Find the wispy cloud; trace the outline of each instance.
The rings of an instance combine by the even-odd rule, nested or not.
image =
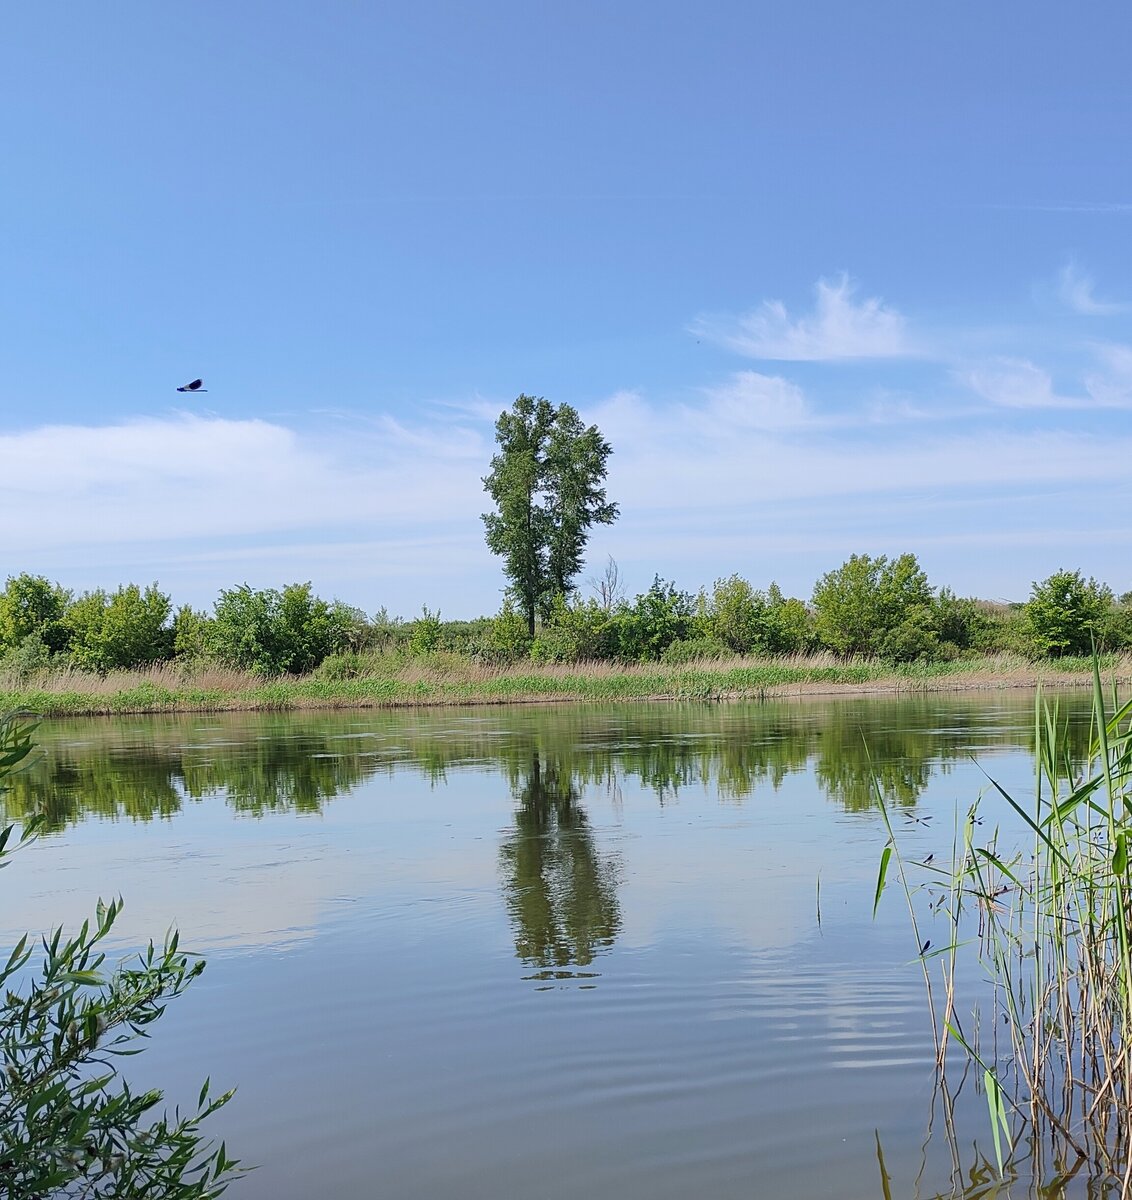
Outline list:
[[[759,359],[789,361],[836,361],[906,357],[923,353],[909,338],[904,316],[875,296],[855,301],[855,285],[845,274],[835,280],[821,279],[817,284],[814,312],[793,319],[782,300],[767,300],[755,311],[737,318],[702,317],[693,323],[693,330],[746,356]]]
[[[1132,347],[1114,343],[1102,344],[1094,346],[1094,351],[1104,370],[1088,372],[1085,376],[1085,388],[1099,407],[1132,407]]]
[[[1126,310],[1127,305],[1099,299],[1094,293],[1095,283],[1092,277],[1082,272],[1072,260],[1064,266],[1059,277],[1059,294],[1064,303],[1075,312],[1084,315],[1097,316],[1117,314]]]
[[[1132,348],[1117,344],[1101,344],[1094,347],[1094,352],[1103,369],[1086,371],[1082,375],[1081,394],[1066,394],[1056,390],[1051,373],[1028,360],[1000,358],[973,368],[955,372],[956,378],[984,399],[1001,408],[1014,409],[1058,409],[1071,410],[1132,408]]]
[[[701,389],[707,404],[696,411],[704,425],[712,428],[770,430],[784,431],[814,424],[814,420],[801,388],[785,378],[764,375],[754,371],[741,371],[733,374],[725,384]]]
[[[1083,500],[1103,489],[1122,513],[1132,446],[1132,422],[1115,410],[1132,410],[1132,345],[1080,341],[1079,324],[1061,346],[1020,326],[971,327],[914,339],[902,314],[877,297],[859,299],[847,277],[818,283],[813,311],[792,315],[781,302],[767,302],[748,316],[699,328],[746,356],[798,362],[928,358],[903,369],[807,372],[805,390],[787,368],[738,370],[661,396],[625,389],[582,409],[614,446],[607,487],[624,514],[617,525],[594,532],[593,562],[610,553],[647,580],[657,571],[692,585],[745,566],[754,548],[796,563],[829,547],[874,551],[878,545],[912,548],[964,535],[950,515],[957,497],[980,502],[964,529],[1019,547],[1015,569],[1024,583],[1064,564],[1044,561],[1044,542],[1024,540],[1035,530],[1076,528]],[[103,424],[43,426],[0,436],[0,532],[13,570],[35,570],[77,588],[156,579],[178,600],[208,605],[218,589],[244,580],[262,587],[310,577],[320,593],[409,615],[426,603],[456,617],[496,610],[503,582],[499,566],[483,545],[483,477],[493,451],[492,426],[505,403],[474,394],[395,413],[381,409],[256,420],[183,413]],[[1061,277],[1063,297],[1079,311],[1109,311],[1088,277],[1071,263]],[[1113,516],[1097,537],[1122,547],[1128,535]],[[1020,586],[1000,563],[996,595]],[[1101,549],[1081,566],[1098,572]]]
[[[1091,406],[1087,399],[1059,394],[1056,390],[1050,373],[1027,360],[1001,358],[959,374],[958,378],[980,396],[997,406],[1016,409],[1031,409],[1078,408]]]
[[[101,426],[50,426],[0,437],[0,535],[9,547],[32,545],[46,538],[59,543],[101,543],[250,535],[379,521],[392,528],[408,517],[419,523],[442,518],[458,507],[479,504],[478,460],[469,455],[454,430],[439,429],[432,449],[415,442],[413,436],[363,435],[356,431],[316,443],[296,430],[263,420],[238,421],[184,415]],[[453,462],[468,464],[466,470],[451,470]]]
[[[157,578],[180,601],[208,604],[218,589],[246,580],[260,587],[311,577],[319,591],[374,609],[383,604],[405,615],[439,603],[450,616],[495,610],[502,584],[498,563],[486,552],[479,514],[486,508],[481,481],[491,450],[490,419],[453,419],[452,411],[334,428],[316,440],[284,424],[182,415],[99,426],[52,426],[0,437],[0,531],[14,570],[38,570],[77,588]],[[782,536],[783,555],[817,537],[862,539],[882,519],[911,547],[933,533],[907,499],[938,506],[961,492],[964,496],[1122,486],[1132,454],[1132,437],[1119,430],[1055,432],[1027,428],[1022,409],[1063,405],[1047,376],[1031,363],[998,364],[999,379],[982,381],[1003,409],[1017,409],[1016,427],[986,439],[978,430],[925,424],[879,432],[867,404],[851,415],[821,412],[790,379],[743,370],[677,404],[622,391],[584,412],[613,443],[608,492],[622,506],[623,520],[594,539],[594,555],[611,554],[650,577],[657,570],[684,578],[703,559],[707,573],[741,569],[755,537]],[[1132,386],[1132,349],[1109,345],[1100,374],[1110,387]],[[789,529],[781,521],[790,505],[809,512]],[[1025,512],[1040,511],[1041,495]]]

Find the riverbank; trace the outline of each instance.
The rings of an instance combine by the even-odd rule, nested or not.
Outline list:
[[[1008,655],[940,664],[889,664],[873,661],[841,661],[826,655],[777,659],[735,659],[674,665],[654,664],[619,666],[609,664],[486,666],[454,655],[436,655],[421,659],[391,660],[380,670],[350,678],[328,678],[319,674],[266,680],[243,673],[212,668],[190,670],[168,663],[146,671],[100,675],[68,670],[25,681],[0,678],[0,710],[24,709],[45,716],[227,711],[270,711],[330,708],[371,708],[576,701],[729,700],[827,694],[888,694],[1088,685],[1093,667],[1088,659],[1035,662]],[[1132,656],[1103,658],[1103,675],[1120,683],[1132,682]]]

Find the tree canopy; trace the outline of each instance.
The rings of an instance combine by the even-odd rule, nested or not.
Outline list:
[[[512,594],[527,620],[529,635],[534,636],[536,613],[549,611],[555,598],[567,595],[582,566],[590,526],[612,523],[618,515],[618,506],[607,499],[604,483],[611,447],[594,424],[586,428],[571,405],[552,406],[547,400],[522,394],[495,424],[498,449],[483,483],[497,510],[483,514],[488,547],[502,558]]]
[[[928,612],[932,601],[932,592],[926,576],[914,555],[904,554],[892,561],[885,556],[852,555],[839,569],[827,573],[816,583],[812,598],[817,632],[822,642],[840,654],[877,654],[883,651],[882,640],[886,634]]]

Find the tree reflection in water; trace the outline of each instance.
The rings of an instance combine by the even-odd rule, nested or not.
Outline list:
[[[508,776],[523,813],[549,822],[553,837],[590,836],[574,790],[616,781],[653,793],[661,805],[677,799],[686,787],[712,787],[721,801],[742,803],[760,786],[777,790],[788,776],[812,770],[821,791],[846,811],[871,810],[878,788],[889,804],[911,810],[932,776],[990,750],[1033,750],[1032,703],[1025,694],[1016,698],[1019,720],[1005,723],[984,697],[875,697],[806,703],[640,705],[600,711],[581,705],[477,715],[412,712],[265,714],[53,722],[40,731],[44,755],[36,766],[14,777],[0,804],[4,817],[18,820],[33,810],[44,813],[48,832],[90,817],[143,821],[172,818],[191,802],[218,795],[242,817],[281,812],[318,813],[336,796],[375,778],[408,769],[442,781],[450,768],[487,764]],[[1087,702],[1064,696],[1059,723],[1060,751],[1076,763],[1086,751],[1089,734]]]
[[[517,957],[536,970],[533,979],[592,978],[598,973],[571,969],[591,966],[596,954],[612,945],[622,921],[618,899],[619,865],[616,856],[599,853],[572,774],[554,760],[543,761],[537,749],[532,750],[527,770],[512,769],[512,787],[518,803],[514,832],[505,838],[499,852],[506,906],[512,921]]]

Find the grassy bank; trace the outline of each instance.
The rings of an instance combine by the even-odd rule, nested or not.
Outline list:
[[[842,661],[824,655],[778,659],[735,659],[671,665],[651,664],[618,667],[606,664],[486,666],[452,654],[420,658],[375,660],[367,670],[351,678],[329,678],[317,674],[266,680],[245,673],[209,668],[194,671],[168,664],[143,671],[96,675],[69,669],[26,680],[0,677],[0,710],[23,708],[46,716],[127,713],[389,707],[567,701],[689,700],[757,699],[805,694],[969,690],[1032,686],[1040,681],[1047,686],[1086,685],[1091,677],[1091,661],[1082,658],[1036,663],[1013,655],[947,663],[894,665],[873,661]],[[1102,663],[1106,675],[1122,681],[1132,680],[1132,656],[1113,656]]]

